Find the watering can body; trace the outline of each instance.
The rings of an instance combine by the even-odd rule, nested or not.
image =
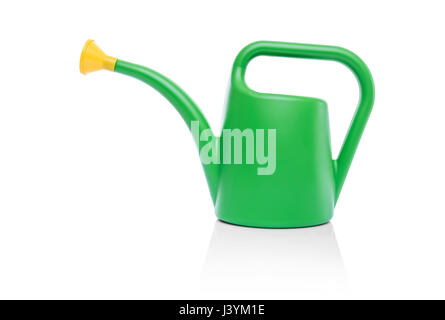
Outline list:
[[[324,101],[313,98],[289,96],[279,96],[253,92],[248,89],[232,86],[228,97],[226,117],[223,126],[223,130],[250,129],[255,131],[267,128],[276,130],[275,171],[271,174],[258,175],[258,168],[263,166],[255,160],[255,164],[221,164],[220,171],[218,192],[215,205],[218,218],[226,222],[249,226],[277,228],[318,225],[329,221],[332,217],[335,201],[334,165],[331,155],[327,106]]]
[[[226,111],[221,137],[209,135],[221,145],[218,163],[202,163],[218,219],[223,221],[244,226],[275,228],[287,228],[319,225],[327,222],[332,218],[334,208],[373,105],[374,97],[374,87],[371,75],[367,67],[360,58],[350,51],[339,47],[260,41],[248,45],[239,53],[234,62],[226,105]],[[323,100],[315,98],[257,92],[249,88],[243,79],[248,62],[260,55],[332,60],[344,64],[356,75],[360,88],[360,100],[337,159],[332,159],[327,105]],[[87,42],[82,53],[80,67],[82,73],[105,69],[131,76],[148,84],[165,96],[178,111],[193,134],[193,122],[199,123],[198,134],[211,131],[207,121],[192,99],[171,80],[151,69],[107,56],[91,43]],[[259,174],[259,170],[265,166],[256,156],[251,163],[236,163],[224,161],[226,155],[234,152],[233,145],[222,137],[225,131],[235,130],[257,132],[271,130],[275,138],[273,147],[255,144],[255,148],[265,148],[267,152],[275,154],[273,170],[267,174]],[[203,148],[205,141],[195,139],[199,151]],[[242,159],[248,159],[247,149],[242,147]]]

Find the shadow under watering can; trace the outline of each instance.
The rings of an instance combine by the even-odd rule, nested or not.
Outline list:
[[[222,221],[245,226],[271,228],[290,228],[320,225],[330,221],[339,195],[374,102],[374,87],[371,74],[364,62],[352,52],[339,47],[278,42],[260,41],[247,45],[237,56],[233,65],[223,125],[223,130],[276,130],[276,158],[275,169],[272,174],[258,175],[258,169],[263,165],[256,160],[253,164],[233,164],[222,161],[205,163],[201,160],[217,216]],[[261,55],[331,60],[344,64],[355,74],[360,86],[360,100],[337,159],[332,159],[327,105],[325,101],[316,98],[255,92],[246,85],[244,78],[248,63],[255,57]],[[231,149],[228,143],[213,134],[205,117],[190,97],[172,81],[154,70],[106,55],[95,45],[94,41],[90,40],[84,46],[80,61],[80,71],[85,74],[102,69],[113,71],[139,79],[160,92],[178,111],[191,131],[193,123],[198,123],[197,132],[213,141],[218,141],[223,145],[217,159],[223,159]],[[200,151],[207,145],[208,140],[194,139]]]
[[[336,240],[333,225],[329,223],[316,227],[278,230],[258,228],[240,227],[217,221],[210,242],[202,273],[201,282],[203,290],[220,292],[221,290],[247,292],[258,290],[261,294],[268,291],[282,292],[288,290],[296,293],[314,289],[326,290],[324,292],[341,290],[346,288],[346,273],[339,248]]]

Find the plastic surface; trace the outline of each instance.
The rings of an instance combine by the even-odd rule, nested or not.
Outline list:
[[[114,67],[117,59],[113,57],[107,55],[95,44],[94,40],[88,40],[85,44],[82,51],[79,66],[81,73],[85,75],[88,73],[104,69],[110,71],[114,71]]]
[[[262,41],[250,44],[241,51],[234,62],[223,129],[276,129],[276,169],[273,175],[257,175],[258,164],[223,164],[203,164],[212,199],[215,205],[217,217],[225,222],[254,227],[283,228],[313,226],[328,222],[332,217],[334,208],[353,158],[355,152],[373,105],[374,97],[374,86],[370,72],[361,59],[350,51],[338,47]],[[361,98],[337,160],[332,160],[327,105],[322,99],[255,92],[246,86],[244,79],[245,70],[250,60],[259,55],[265,55],[334,60],[344,64],[355,74],[360,85]],[[160,74],[148,68],[117,59],[114,71],[139,79],[157,90],[172,103],[190,129],[191,121],[200,121],[200,132],[209,128],[208,123],[200,110],[189,96],[173,82]],[[221,149],[221,160],[225,151],[224,144]],[[242,158],[245,159],[246,154],[244,149]],[[200,150],[203,143],[198,141]]]

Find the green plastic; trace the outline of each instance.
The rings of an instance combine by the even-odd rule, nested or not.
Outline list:
[[[276,129],[276,169],[273,175],[257,175],[257,164],[203,164],[204,170],[218,218],[226,222],[247,226],[273,228],[287,228],[313,226],[328,222],[333,215],[333,211],[363,131],[371,111],[374,99],[374,87],[372,77],[367,67],[361,59],[353,53],[340,47],[261,41],[246,46],[237,56],[233,66],[223,129]],[[314,98],[256,92],[248,88],[244,80],[245,71],[250,60],[259,55],[335,60],[349,67],[356,76],[360,86],[360,100],[337,160],[332,160],[327,104],[322,100]],[[120,60],[116,60],[115,71],[138,79],[153,87],[172,103],[190,129],[192,121],[199,121],[200,133],[209,128],[209,124],[200,110],[188,95],[168,78],[148,68]],[[199,151],[205,142],[198,142]]]

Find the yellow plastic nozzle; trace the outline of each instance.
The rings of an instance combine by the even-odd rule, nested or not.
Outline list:
[[[88,73],[104,69],[110,71],[114,71],[115,65],[117,58],[112,57],[107,55],[95,44],[94,40],[88,40],[85,44],[82,51],[80,59],[80,72],[85,75]]]

